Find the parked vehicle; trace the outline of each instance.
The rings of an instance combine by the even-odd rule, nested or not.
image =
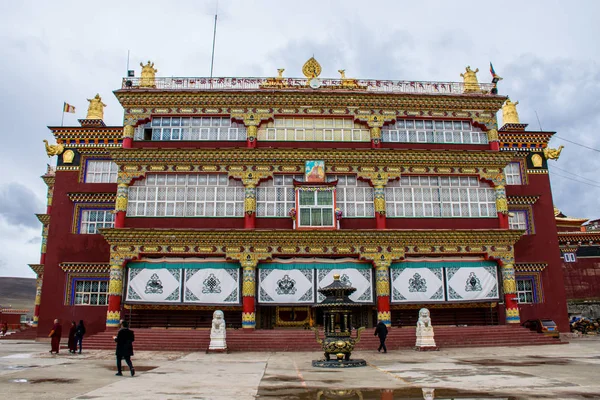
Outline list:
[[[549,336],[559,338],[559,332],[556,324],[553,320],[547,319],[534,319],[532,320],[528,320],[521,324],[524,327],[536,332],[544,334],[545,336]]]

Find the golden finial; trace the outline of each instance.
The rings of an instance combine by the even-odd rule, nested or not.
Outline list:
[[[99,94],[95,94],[97,95],[92,99],[86,99],[89,103],[86,119],[92,119],[103,120],[103,109],[106,105],[103,103]]]
[[[283,72],[286,70],[283,68],[279,68],[278,70],[277,68],[278,74],[278,78],[283,78]]]
[[[333,276],[334,281],[336,281],[340,279],[340,275],[339,273],[335,273]]]
[[[518,101],[513,103],[510,99],[507,99],[505,103],[502,107],[502,114],[503,124],[520,124],[518,113],[516,109],[516,105],[520,103]]]
[[[47,140],[43,140],[48,157],[52,157],[53,156],[62,154],[64,150],[64,146],[62,144],[58,143],[55,145],[49,145]]]
[[[479,70],[478,68],[474,71],[467,65],[465,73],[461,73],[460,76],[463,77],[464,83],[464,93],[475,92],[480,92],[480,88],[476,74]]]
[[[146,65],[140,63],[141,68],[142,67],[140,83],[139,87],[155,87],[155,75],[157,71],[154,67],[154,63],[148,61]]]
[[[341,77],[339,78],[342,80],[346,79],[345,72],[345,70],[343,69],[337,71],[340,73]]]
[[[310,59],[306,61],[302,68],[302,71],[306,78],[311,79],[317,77],[321,74],[322,68],[321,70],[321,66],[314,57],[311,57]]]
[[[559,157],[561,152],[564,147],[562,144],[558,149],[552,149],[547,147],[543,149],[543,152],[546,159],[549,160],[551,159],[558,160]]]

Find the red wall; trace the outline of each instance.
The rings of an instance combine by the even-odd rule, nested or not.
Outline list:
[[[526,185],[510,185],[506,187],[508,196],[523,196],[540,195],[533,207],[535,234],[531,235],[525,235],[515,244],[515,261],[519,263],[534,262],[543,262],[549,264],[541,274],[541,278],[544,295],[544,302],[530,305],[519,304],[521,321],[537,318],[550,318],[557,322],[560,332],[569,332],[569,327],[565,291],[556,224],[554,216],[554,209],[549,178],[548,174],[530,174],[528,178],[530,182]]]
[[[583,258],[578,256],[576,263],[562,263],[566,295],[567,300],[600,300],[600,258],[596,257]]]

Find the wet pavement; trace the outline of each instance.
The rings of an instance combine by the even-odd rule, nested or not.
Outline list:
[[[148,399],[369,399],[387,400],[406,399],[600,399],[600,338],[582,338],[562,346],[540,346],[451,349],[434,352],[396,351],[385,354],[366,351],[354,352],[353,357],[366,359],[368,365],[362,368],[342,369],[312,368],[311,361],[321,357],[320,353],[246,353],[214,354],[192,353],[137,352],[133,360],[137,373],[132,379],[125,366],[122,378],[115,376],[114,352],[108,351],[86,351],[81,355],[62,353],[57,356],[48,354],[48,345],[27,341],[0,341],[0,390],[4,398],[35,399],[104,399],[125,398]]]

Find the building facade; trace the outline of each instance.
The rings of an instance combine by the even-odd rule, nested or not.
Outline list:
[[[547,165],[560,152],[546,147],[553,132],[530,132],[519,122],[515,104],[497,93],[496,84],[479,84],[475,72],[468,67],[461,83],[363,80],[346,77],[342,69],[340,79],[321,79],[321,65],[312,57],[303,67],[304,78],[277,78],[159,78],[152,63],[142,64],[141,77],[126,77],[115,94],[124,109],[124,126],[107,127],[102,120],[104,105],[99,96],[89,100],[88,116],[76,127],[50,127],[57,145],[46,144],[47,155],[57,155],[57,165],[42,176],[49,188],[47,213],[38,215],[44,226],[41,262],[32,266],[39,278],[35,317],[44,332],[55,318],[85,320],[93,332],[116,327],[121,319],[129,319],[134,327],[168,326],[207,327],[214,309],[223,309],[228,323],[248,329],[320,325],[321,315],[310,306],[322,301],[316,289],[331,283],[335,272],[358,289],[352,299],[363,304],[353,316],[355,325],[372,326],[379,319],[390,325],[413,323],[420,307],[430,307],[433,319],[440,324],[505,324],[536,317],[553,317],[563,331],[568,329],[565,297]],[[499,130],[496,115],[503,106],[504,124]]]

